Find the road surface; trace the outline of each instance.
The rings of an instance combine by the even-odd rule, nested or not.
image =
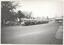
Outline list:
[[[36,25],[28,26],[14,26],[2,27],[1,32],[1,36],[2,34],[1,39],[1,43],[12,44],[61,44],[62,42],[62,40],[60,39],[56,39],[56,37],[55,37],[57,30],[58,32],[59,24],[58,23],[52,22],[51,23],[45,24]]]

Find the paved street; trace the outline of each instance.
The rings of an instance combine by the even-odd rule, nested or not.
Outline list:
[[[60,39],[56,39],[56,35],[55,37],[57,30],[58,32],[59,24],[58,24],[54,22],[50,22],[52,23],[44,24],[37,25],[27,26],[14,26],[2,27],[1,33],[2,37],[2,43],[8,43],[12,44],[10,43],[15,44],[61,44],[62,42],[62,40]]]

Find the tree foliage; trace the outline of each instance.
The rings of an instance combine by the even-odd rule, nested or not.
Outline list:
[[[4,21],[10,20],[14,20],[15,17],[12,12],[13,10],[14,8],[15,10],[16,5],[11,4],[14,2],[6,1],[2,1],[1,4],[1,20]]]
[[[19,10],[17,13],[17,17],[20,18],[25,18],[25,16],[22,11]]]

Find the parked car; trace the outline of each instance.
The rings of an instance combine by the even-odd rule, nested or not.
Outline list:
[[[63,19],[56,19],[56,22],[61,23],[63,23]]]
[[[25,25],[34,25],[35,23],[36,22],[29,21],[25,21]]]
[[[63,19],[56,19],[56,22],[60,24],[61,25],[63,25]]]

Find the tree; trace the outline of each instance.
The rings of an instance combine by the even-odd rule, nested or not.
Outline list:
[[[17,17],[20,18],[25,18],[25,15],[23,14],[24,13],[19,10],[17,13]]]
[[[19,19],[18,23],[20,24],[22,22],[21,18],[25,18],[25,16],[22,11],[19,10],[16,15],[17,19],[18,21]]]
[[[12,3],[14,2],[6,1],[2,1],[1,4],[1,19],[2,21],[0,22],[4,23],[8,20],[14,20],[15,17],[12,12],[13,10],[14,9],[15,9],[17,5],[13,5]]]

